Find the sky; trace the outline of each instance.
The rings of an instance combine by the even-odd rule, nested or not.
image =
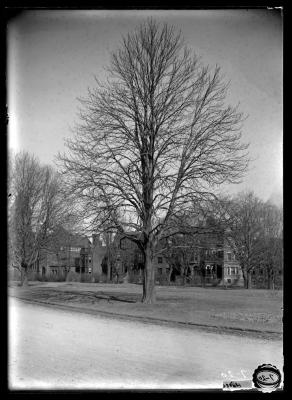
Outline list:
[[[120,10],[116,11],[102,10],[41,10],[27,11],[11,20],[8,26],[7,50],[8,104],[9,123],[8,132],[8,147],[16,152],[23,150],[33,153],[44,163],[53,164],[57,153],[65,150],[64,139],[72,136],[72,129],[78,121],[78,97],[86,96],[88,88],[95,87],[94,75],[102,80],[106,78],[104,67],[109,65],[110,53],[120,46],[121,38],[150,16],[159,22],[167,22],[181,31],[187,45],[200,57],[203,64],[213,67],[218,64],[230,85],[226,102],[232,105],[240,103],[240,109],[247,117],[242,130],[243,142],[250,143],[249,154],[252,161],[241,184],[223,186],[221,191],[233,194],[240,191],[252,190],[263,200],[271,199],[278,204],[282,201],[282,179],[283,104],[282,100],[283,84],[283,23],[280,11],[259,9],[232,10]]]

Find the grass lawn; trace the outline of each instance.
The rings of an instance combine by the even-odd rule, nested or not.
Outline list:
[[[142,294],[142,286],[133,284],[76,283],[36,282],[31,282],[27,288],[19,288],[16,283],[10,283],[9,291],[11,295],[37,301],[36,300],[106,312],[124,315],[137,316],[147,318],[161,319],[166,321],[190,323],[211,326],[256,330],[263,332],[282,332],[282,318],[283,296],[282,291],[255,289],[228,289],[208,287],[204,288],[198,287],[175,287],[157,286],[157,302],[153,305],[147,305],[140,302]]]

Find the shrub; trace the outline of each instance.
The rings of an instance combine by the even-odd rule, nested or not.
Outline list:
[[[77,274],[77,273],[73,271],[69,271],[69,272],[66,277],[66,281],[69,282],[80,282],[80,274]]]
[[[100,282],[100,273],[94,272],[91,274],[91,282],[95,282],[96,283]]]
[[[137,284],[141,284],[142,282],[142,277],[139,272],[137,273],[131,271],[129,274],[128,281],[130,283]]]
[[[55,278],[59,278],[59,277],[55,275],[55,276],[51,274],[47,275],[43,275],[39,272],[35,271],[29,271],[28,274],[28,280],[31,281],[47,282],[50,281],[59,281]],[[62,279],[64,280],[64,276]]]
[[[16,281],[20,280],[21,276],[21,275],[20,271],[15,268],[9,268],[8,271],[8,279],[9,281],[13,281],[16,280]]]
[[[157,284],[162,285],[168,285],[169,283],[168,284],[168,279],[167,275],[164,274],[164,275],[159,276],[156,278]]]
[[[37,280],[41,282],[47,282],[49,281],[49,277],[46,275],[44,275],[38,274]]]
[[[86,283],[91,282],[92,282],[92,278],[91,274],[87,273],[83,273],[81,276],[81,278],[80,282]]]
[[[182,277],[178,275],[178,276],[175,277],[175,284],[179,286],[182,286],[183,284],[183,277]]]
[[[48,281],[53,282],[61,282],[65,281],[65,276],[63,274],[57,275],[50,274],[48,278]]]
[[[107,281],[107,275],[103,273],[102,273],[99,278],[99,282],[102,283],[106,283]]]

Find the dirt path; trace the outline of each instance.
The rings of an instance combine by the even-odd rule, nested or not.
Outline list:
[[[225,375],[231,375],[232,379],[250,379],[255,368],[262,363],[271,363],[282,370],[282,341],[273,341],[228,335],[222,335],[178,328],[144,324],[138,322],[122,321],[49,308],[43,306],[25,303],[11,297],[9,301],[9,377],[10,387],[15,389],[26,388],[85,388],[89,389],[106,388],[221,388]]]

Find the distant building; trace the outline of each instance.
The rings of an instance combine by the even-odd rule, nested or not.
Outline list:
[[[59,240],[57,244],[48,249],[42,251],[38,260],[35,264],[31,266],[31,270],[36,272],[42,276],[52,277],[50,276],[59,277],[66,276],[69,272],[84,273],[92,273],[92,265],[91,242],[87,237],[75,234],[68,234],[61,240]]]
[[[85,236],[63,232],[62,238],[49,249],[42,251],[39,258],[30,266],[29,279],[45,278],[55,280],[65,280],[69,272],[77,274],[86,274],[92,282],[99,281],[102,274],[102,267],[107,255],[107,248],[100,235],[94,234],[91,241]],[[203,233],[195,236],[195,242],[192,248],[192,252],[185,275],[188,283],[195,285],[221,285],[230,286],[234,285],[243,286],[243,279],[242,272],[233,252],[225,240],[223,232],[215,229],[212,233]],[[137,245],[131,239],[116,235],[112,244],[115,253],[111,260],[111,280],[122,282],[125,277],[131,282],[143,283],[143,256]],[[182,278],[178,270],[172,268],[171,260],[162,252],[154,258],[155,278],[157,284],[179,283]]]
[[[88,237],[63,231],[62,236],[57,242],[53,243],[44,250],[41,251],[38,258],[29,266],[29,279],[36,279],[45,277],[49,279],[66,279],[68,273],[72,272],[78,274],[86,274],[92,276],[92,281],[94,281],[102,274],[101,264],[105,254],[106,248],[100,239],[97,235],[93,235],[92,244]],[[20,277],[14,276],[16,278]]]
[[[196,235],[195,243],[192,247],[192,254],[189,261],[187,271],[187,281],[193,284],[204,285],[244,286],[243,276],[242,271],[233,251],[226,241],[223,230],[215,230],[211,233],[204,233]],[[128,238],[123,238],[118,236],[115,238],[120,257],[119,266],[121,274],[128,272],[132,281],[142,282],[142,268],[143,257],[141,252],[136,244]],[[171,261],[162,253],[154,257],[155,278],[157,283],[162,284],[181,280],[181,277],[177,270],[171,268]]]

